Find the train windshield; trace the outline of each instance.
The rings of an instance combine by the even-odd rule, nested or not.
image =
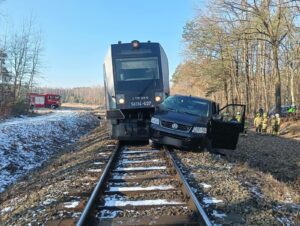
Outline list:
[[[145,58],[136,58],[116,59],[115,61],[116,65],[117,81],[127,81],[146,80],[159,79],[159,73],[158,58],[156,57],[149,57]]]

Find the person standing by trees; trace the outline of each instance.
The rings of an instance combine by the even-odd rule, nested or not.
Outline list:
[[[268,122],[268,118],[267,113],[265,113],[263,114],[262,125],[262,134],[267,134]]]
[[[270,122],[271,126],[271,131],[270,132],[272,136],[275,135],[275,128],[276,120],[274,115],[272,113],[271,118],[271,124]]]
[[[254,125],[256,129],[256,133],[259,134],[261,133],[262,125],[262,118],[259,113],[257,113],[255,118],[254,119]]]
[[[277,135],[278,137],[280,128],[281,121],[280,116],[277,112],[277,114],[275,114],[275,135]]]

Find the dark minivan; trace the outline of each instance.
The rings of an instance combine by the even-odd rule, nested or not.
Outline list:
[[[238,141],[239,135],[244,129],[245,113],[245,105],[239,104],[231,104],[219,109],[219,105],[214,101],[202,98],[192,96],[174,95],[175,96],[170,96],[162,103],[158,106],[151,120],[150,135],[150,142],[153,146],[158,145],[168,145],[180,148],[187,149],[193,148],[200,149],[206,148],[209,150],[216,148],[235,149]]]

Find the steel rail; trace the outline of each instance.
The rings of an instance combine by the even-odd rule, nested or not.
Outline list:
[[[196,207],[200,215],[202,222],[200,222],[204,225],[208,226],[212,226],[212,224],[209,219],[206,213],[202,207],[200,203],[189,185],[181,171],[176,163],[174,159],[167,148],[165,148],[165,150],[168,156],[171,160],[174,168],[175,168],[177,172],[180,177],[180,179],[183,183],[183,184]]]
[[[203,225],[207,226],[211,226],[212,224],[198,200],[183,175],[180,169],[176,163],[174,159],[167,148],[164,148],[165,153],[164,154],[169,166],[175,169],[176,175],[177,180],[181,182],[181,191],[189,198],[189,202],[187,204],[196,214],[197,218],[196,222],[191,221],[191,224]],[[114,166],[115,160],[119,153],[121,147],[120,143],[118,143],[109,160],[105,167],[104,171],[91,195],[77,224],[77,226],[82,226],[87,225],[92,222],[89,222],[92,212],[95,207],[95,203],[99,200],[99,194],[104,191],[106,187],[106,183],[109,179],[110,173]],[[177,220],[182,220],[182,223],[187,224],[188,218],[181,219],[180,216],[173,216],[178,218],[173,222],[176,223],[181,222]],[[165,219],[161,218],[162,222],[155,222],[159,225],[164,224],[163,222],[169,222],[170,225],[170,218]],[[126,218],[124,220],[116,218],[116,224],[122,224],[126,222]],[[133,222],[138,224],[136,225],[144,224],[143,218],[137,218],[138,222]],[[148,221],[154,223],[152,218],[148,217]],[[133,219],[127,218],[132,221],[127,222],[131,224]],[[107,223],[101,222],[105,225]],[[147,218],[147,215],[144,220]],[[108,223],[111,224],[112,222]],[[135,207],[132,208],[135,209]]]
[[[80,217],[79,221],[77,222],[76,226],[83,226],[87,225],[87,221],[89,217],[91,211],[101,190],[105,184],[105,181],[108,176],[110,169],[113,163],[113,161],[117,155],[117,153],[120,147],[120,143],[118,143],[109,160],[105,167],[105,168],[101,176],[88,201],[88,202],[85,207],[83,212]]]

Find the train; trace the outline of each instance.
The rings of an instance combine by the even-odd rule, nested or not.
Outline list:
[[[103,72],[105,95],[105,99],[106,117],[109,122],[110,137],[121,141],[140,140],[149,140],[150,121],[156,107],[170,94],[169,83],[169,74],[168,59],[164,50],[160,44],[155,42],[141,42],[135,40],[129,43],[125,43],[119,42],[110,46],[104,60],[103,68]]]

